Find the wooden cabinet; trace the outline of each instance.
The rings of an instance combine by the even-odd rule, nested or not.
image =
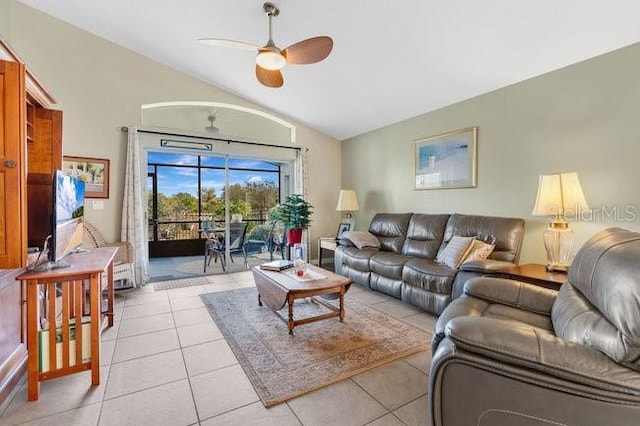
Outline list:
[[[37,80],[14,51],[0,37],[0,406],[26,371],[27,354],[25,328],[25,288],[14,279],[27,267],[27,248],[29,244],[41,245],[48,234],[52,202],[52,172],[62,166],[62,113],[54,108],[56,101]]]
[[[25,70],[23,65],[16,62],[0,61],[0,130],[1,134],[0,141],[0,269],[17,268],[26,266],[27,227],[26,216],[26,175],[25,170],[26,164],[25,121],[26,101],[24,83]]]
[[[44,241],[51,232],[49,219],[52,214],[52,186],[53,172],[62,168],[62,111],[54,110],[45,108],[33,101],[29,102],[29,96],[27,102],[33,106],[34,113],[33,122],[33,139],[27,138],[28,171],[27,178],[27,215],[28,247],[42,247]]]

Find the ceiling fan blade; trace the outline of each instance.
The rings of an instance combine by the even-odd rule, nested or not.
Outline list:
[[[320,36],[304,40],[296,43],[283,50],[282,53],[286,58],[288,63],[295,64],[310,64],[322,61],[324,59],[331,53],[333,46],[333,40],[327,36]]]
[[[256,65],[255,73],[257,78],[259,82],[267,87],[278,88],[282,86],[284,82],[282,74],[279,70],[268,70]]]
[[[257,51],[260,47],[260,46],[249,43],[238,41],[225,39],[215,38],[202,38],[197,40],[199,44],[209,45],[225,47],[234,48],[252,51]]]

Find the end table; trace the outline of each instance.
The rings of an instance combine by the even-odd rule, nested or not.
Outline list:
[[[524,264],[498,271],[498,272],[507,278],[525,282],[547,288],[558,290],[562,284],[566,281],[568,275],[564,272],[556,271],[547,271],[545,266],[540,264]]]
[[[337,240],[334,238],[328,237],[321,237],[318,241],[318,266],[322,268],[322,253],[323,249],[325,250],[329,250],[334,253],[337,247]]]

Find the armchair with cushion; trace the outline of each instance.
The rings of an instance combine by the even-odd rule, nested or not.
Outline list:
[[[135,288],[136,284],[134,274],[134,252],[132,244],[124,241],[112,243],[108,243],[98,229],[92,224],[86,220],[84,220],[83,246],[86,248],[113,247],[118,247],[114,260],[113,277],[114,281],[121,281],[122,285],[117,285],[116,288],[121,288],[130,286]]]
[[[437,321],[433,342],[433,358],[429,380],[429,411],[433,425],[640,425],[640,234],[617,228],[611,228],[598,233],[583,245],[570,268],[567,281],[558,292],[517,281],[485,277],[471,279],[464,285],[464,295],[451,303]]]

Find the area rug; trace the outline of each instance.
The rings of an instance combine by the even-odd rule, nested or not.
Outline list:
[[[429,348],[432,334],[399,319],[349,298],[345,302],[346,317],[342,323],[335,318],[295,327],[293,336],[289,335],[287,325],[265,306],[258,307],[256,288],[239,289],[200,295],[203,301],[261,399],[266,408],[400,358]],[[295,301],[295,318],[317,315],[319,310],[326,311],[326,307],[307,299]]]
[[[211,279],[204,277],[198,277],[179,279],[175,279],[164,281],[154,282],[153,285],[155,291],[166,290],[186,287],[199,285],[210,284],[212,283]]]
[[[207,265],[207,271],[203,273],[204,265],[204,259],[201,260],[184,262],[176,267],[176,271],[182,273],[196,276],[211,275],[215,275],[225,273],[222,269],[219,261],[215,263],[213,259],[208,267]],[[248,256],[248,268],[245,267],[242,257],[234,256],[234,262],[227,265],[227,272],[231,273],[234,272],[245,271],[253,267],[261,264],[269,260],[267,260],[252,256]]]

